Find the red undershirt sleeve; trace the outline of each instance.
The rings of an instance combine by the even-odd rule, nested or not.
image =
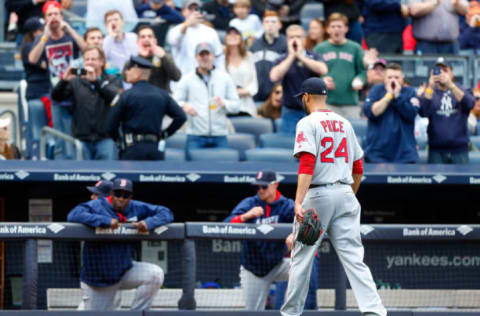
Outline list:
[[[243,223],[243,221],[241,219],[241,215],[238,215],[234,217],[229,221],[232,223]]]
[[[306,152],[301,152],[299,157],[300,161],[298,172],[298,174],[306,174],[313,175],[315,166],[315,162],[316,158],[313,154]]]
[[[355,161],[354,160],[352,174],[363,174],[363,161],[361,158]]]

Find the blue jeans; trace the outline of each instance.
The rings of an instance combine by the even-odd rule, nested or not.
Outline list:
[[[186,143],[185,147],[187,160],[191,160],[189,152],[191,149],[210,148],[228,148],[228,142],[226,136],[207,136],[187,135]]]
[[[72,118],[67,106],[63,106],[56,103],[52,105],[52,112],[53,128],[58,130],[68,135],[71,135],[71,122]],[[56,139],[56,146],[61,149],[61,155],[57,158],[64,159],[73,159],[73,153],[74,151],[72,143],[66,143],[60,139]]]
[[[440,152],[429,150],[428,155],[428,163],[431,164],[468,164],[469,162],[469,158],[468,151],[464,152],[455,153],[445,152]]]
[[[31,99],[27,100],[28,110],[28,139],[27,143],[28,151],[28,157],[34,157],[39,158],[39,147],[38,149],[41,133],[41,129],[48,124],[47,116],[43,102],[39,99]]]
[[[83,160],[118,160],[116,146],[114,141],[110,137],[102,140],[94,142],[82,142],[83,148]]]
[[[306,114],[303,110],[299,110],[288,108],[284,106],[282,108],[282,124],[279,132],[290,135],[295,135],[296,127],[297,123],[304,117],[306,116]]]
[[[415,50],[416,53],[420,55],[423,54],[458,54],[459,50],[459,46],[457,42],[433,42],[429,41],[417,40]]]

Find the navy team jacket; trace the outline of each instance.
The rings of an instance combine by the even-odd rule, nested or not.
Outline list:
[[[274,267],[282,261],[286,254],[287,249],[284,241],[277,242],[269,241],[243,240],[242,244],[241,265],[247,270],[259,277],[263,277],[269,273]],[[265,224],[284,223],[293,223],[294,215],[294,204],[293,200],[284,197],[277,190],[277,197],[275,201],[268,205],[259,198],[258,194],[254,196],[246,198],[239,203],[228,217],[223,222],[231,222],[232,219],[247,212],[252,208],[256,206],[261,206],[264,210],[264,214],[260,217],[247,221],[246,223],[261,223]]]
[[[85,242],[83,250],[83,260],[80,277],[81,281],[89,285],[103,287],[112,285],[120,281],[122,277],[132,266],[132,259],[133,247],[132,243],[121,240],[121,235],[118,242],[107,241],[103,242],[101,241]],[[70,222],[81,223],[93,227],[99,227],[108,228],[112,218],[122,221],[105,197],[80,204],[71,210],[66,219]],[[134,200],[131,200],[126,209],[122,214],[127,220],[132,222],[144,220],[150,231],[159,226],[167,224],[173,221],[173,215],[170,209],[162,206],[150,204]]]

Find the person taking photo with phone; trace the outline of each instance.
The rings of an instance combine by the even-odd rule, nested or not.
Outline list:
[[[52,99],[58,102],[72,98],[72,136],[81,140],[83,147],[83,157],[87,160],[112,160],[117,159],[116,147],[114,142],[108,135],[105,124],[110,107],[110,103],[119,92],[122,86],[121,82],[113,75],[107,75],[105,72],[105,66],[106,60],[103,51],[100,47],[95,47],[91,46],[86,48],[83,52],[84,64],[84,68],[77,68],[69,67],[62,77],[60,81],[54,88],[52,92]]]
[[[389,63],[386,67],[384,83],[376,85],[371,89],[364,105],[363,110],[368,119],[367,137],[364,145],[365,157],[365,162],[378,163],[386,162],[393,163],[414,163],[418,160],[418,156],[414,134],[414,124],[419,108],[419,102],[413,88],[404,86],[404,77],[401,66],[395,63]]]

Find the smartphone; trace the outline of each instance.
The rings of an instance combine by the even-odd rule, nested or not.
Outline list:
[[[441,72],[441,68],[439,66],[435,66],[433,69],[433,75],[439,75]]]

